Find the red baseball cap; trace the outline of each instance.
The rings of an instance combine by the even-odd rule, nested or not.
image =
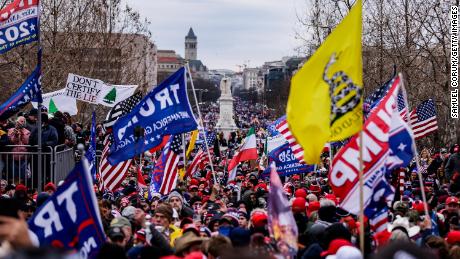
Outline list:
[[[268,222],[268,218],[266,213],[260,211],[255,211],[251,217],[251,220],[255,228],[264,227]]]
[[[446,240],[448,244],[451,244],[460,243],[460,231],[450,231],[447,235]]]
[[[306,198],[307,194],[306,190],[302,188],[301,188],[295,191],[295,197],[299,197]]]
[[[328,250],[324,251],[321,253],[321,257],[324,257],[330,255],[335,255],[336,253],[341,247],[346,246],[353,246],[351,242],[347,240],[343,239],[336,239],[332,241],[331,242],[329,245]]]
[[[22,191],[27,192],[27,188],[26,186],[22,184],[18,184],[17,186],[16,184],[15,191]]]
[[[52,191],[56,191],[56,185],[55,187],[54,183],[50,182],[46,184],[44,188],[45,191],[52,190]]]
[[[307,215],[308,217],[314,212],[319,210],[320,206],[320,202],[316,201],[312,201],[314,202],[310,202],[307,210]]]
[[[447,205],[453,203],[454,203],[458,204],[459,202],[458,198],[454,196],[450,196],[452,197],[448,197],[446,200],[445,204]]]
[[[292,211],[295,213],[301,213],[306,211],[306,202],[305,198],[301,197],[298,197],[294,199],[292,205]]]
[[[262,189],[265,191],[268,191],[267,185],[264,183],[261,183],[257,184],[254,188],[255,190]]]
[[[189,185],[197,185],[198,186],[199,185],[199,181],[196,179],[194,178],[190,180]]]
[[[292,178],[292,180],[300,180],[300,175],[293,175]]]
[[[420,201],[419,201],[415,203],[413,203],[412,208],[413,209],[417,211],[418,213],[423,214],[424,212],[424,203]]]

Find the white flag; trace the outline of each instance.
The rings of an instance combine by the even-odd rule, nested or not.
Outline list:
[[[108,84],[103,86],[99,95],[98,104],[101,104],[105,106],[112,107],[117,103],[122,101],[133,95],[137,87],[137,85],[108,85]]]
[[[62,89],[54,92],[48,93],[42,95],[43,99],[43,101],[42,105],[46,107],[48,111],[48,113],[52,114],[56,112],[56,111],[67,112],[71,115],[75,115],[79,112],[78,111],[76,103],[76,99],[68,96],[67,97],[65,93],[66,89]],[[33,105],[36,109],[37,107],[37,103],[33,101]]]

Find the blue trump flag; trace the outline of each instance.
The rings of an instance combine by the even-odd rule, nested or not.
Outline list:
[[[40,53],[39,56],[39,62],[38,64],[32,73],[19,88],[9,99],[0,106],[0,117],[5,118],[9,117],[17,112],[31,101],[40,102],[42,101],[41,91],[40,74],[41,65],[40,64]]]
[[[175,136],[171,136],[169,140],[166,144],[161,153],[161,155],[159,159],[158,158],[155,164],[154,169],[151,173],[151,180],[150,184],[149,189],[148,199],[151,200],[154,194],[160,192],[161,185],[163,180],[164,173],[165,171],[171,144],[172,144],[174,137]]]
[[[26,1],[20,1],[19,5],[12,8],[12,11],[7,19],[3,21],[0,21],[0,54],[4,53],[16,47],[38,40],[39,36],[39,23],[38,19],[39,15],[39,0],[28,0]]]
[[[187,132],[197,129],[197,123],[191,109],[189,101],[187,96],[185,68],[182,67],[172,75],[148,93],[131,112],[118,120],[113,127],[114,143],[111,147],[108,158],[109,162],[113,165],[131,158],[140,153],[150,149],[160,144],[164,135],[169,135]],[[143,136],[136,136],[135,129],[140,127],[145,130]]]
[[[50,198],[40,207],[36,211],[28,223],[32,238],[39,243],[41,247],[53,247],[75,252],[82,258],[94,258],[97,254],[98,250],[105,241],[105,235],[103,231],[98,205],[89,174],[87,161],[84,157],[68,175],[64,182]]]
[[[269,164],[275,163],[276,167],[276,170],[280,176],[286,176],[290,175],[295,174],[307,173],[314,170],[314,165],[307,165],[299,162],[299,161],[294,155],[288,143],[286,143],[276,148],[268,154]],[[266,168],[262,176],[264,177],[268,177],[270,173],[270,168]]]
[[[88,161],[89,165],[89,170],[92,176],[92,180],[96,180],[96,115],[94,111],[93,110],[92,117],[91,135],[90,138],[90,144],[87,151],[85,155]]]
[[[281,134],[276,128],[276,127],[286,119],[286,115],[283,115],[283,116],[279,118],[275,121],[269,125],[267,126],[267,130],[269,134],[269,136],[273,137],[278,135]]]

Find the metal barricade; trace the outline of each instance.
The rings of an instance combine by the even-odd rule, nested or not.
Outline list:
[[[57,184],[59,181],[64,180],[70,171],[74,168],[75,164],[74,150],[64,145],[60,145],[53,148],[49,146],[42,148],[42,163],[41,178],[38,174],[38,153],[37,146],[23,145],[10,145],[1,147],[4,151],[0,152],[0,179],[5,179],[7,182],[16,184],[21,183],[32,189],[38,189],[40,192],[48,182],[53,182]]]
[[[9,182],[14,183],[21,183],[31,188],[38,188],[39,186],[38,179],[39,181],[38,172],[38,155],[37,146],[23,145],[10,145],[2,147],[6,151],[0,152],[0,171],[1,179],[5,179]],[[46,147],[42,149],[42,183],[39,189],[43,188],[44,184],[42,184],[53,180],[53,169],[54,153],[52,147]]]
[[[64,180],[72,169],[74,168],[75,164],[75,156],[74,158],[75,153],[73,148],[71,148],[64,144],[60,145],[59,145],[54,148],[54,159],[53,164],[54,168],[53,173],[53,182],[57,183],[62,180]]]

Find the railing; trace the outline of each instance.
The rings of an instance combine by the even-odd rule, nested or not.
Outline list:
[[[70,171],[74,168],[75,164],[75,156],[74,158],[75,153],[73,149],[74,148],[70,148],[65,145],[59,145],[54,148],[54,157],[53,164],[54,182],[57,183],[62,180],[64,180]]]
[[[11,146],[5,146],[1,148],[8,151],[0,151],[0,178],[12,183],[21,183],[27,186],[28,188],[37,189],[41,191],[46,183],[51,182],[57,183],[65,178],[75,165],[74,150],[64,145],[59,145],[53,148],[48,146],[42,149],[42,163],[41,178],[38,174],[38,155],[37,146],[19,145],[13,145]]]

